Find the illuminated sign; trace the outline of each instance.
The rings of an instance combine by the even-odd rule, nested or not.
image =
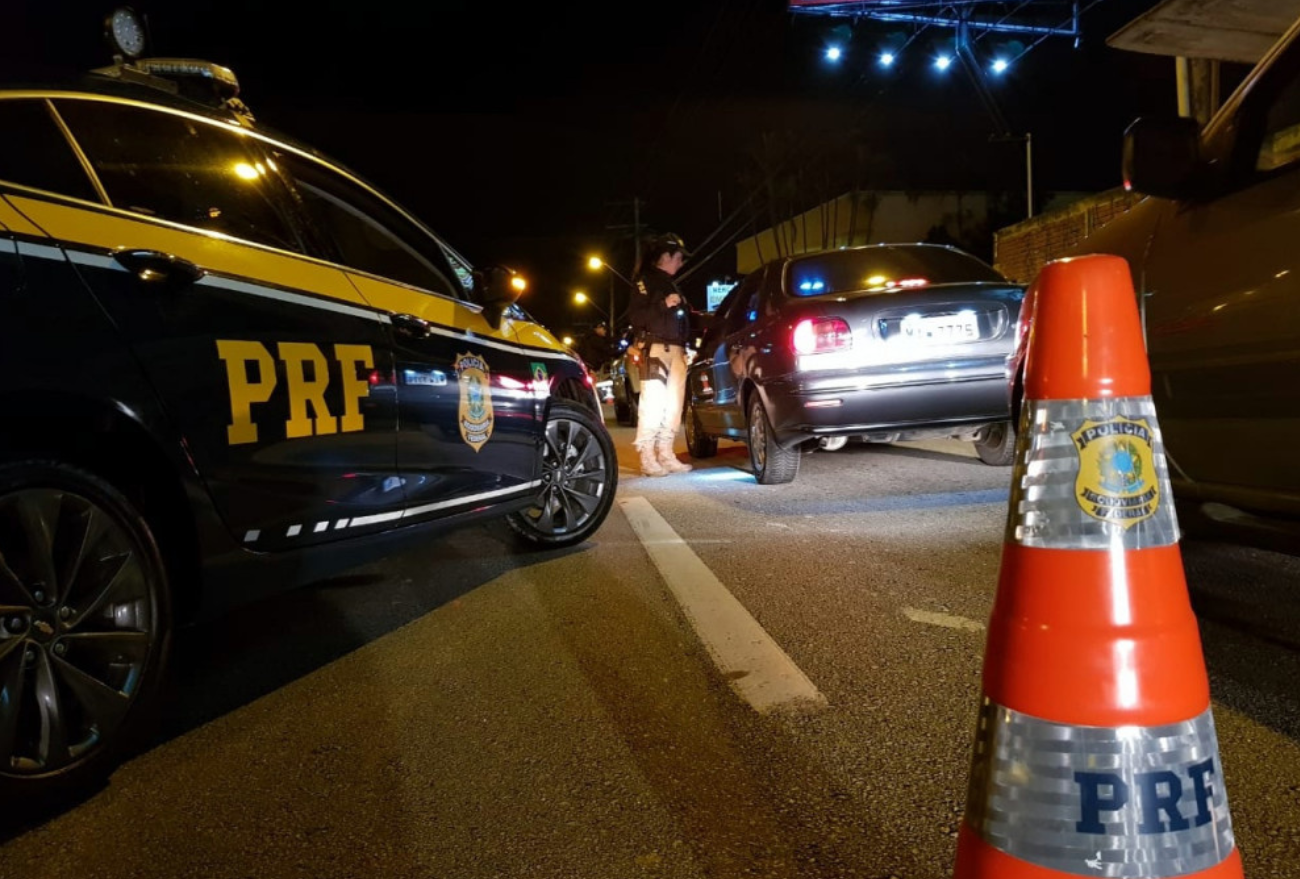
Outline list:
[[[737,282],[726,283],[714,281],[708,284],[706,289],[707,293],[707,302],[706,311],[711,312],[716,311],[718,306],[728,293],[735,287]]]

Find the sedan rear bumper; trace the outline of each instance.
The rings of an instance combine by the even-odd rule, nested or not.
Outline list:
[[[989,423],[1011,420],[1007,374],[1000,364],[998,369],[955,375],[946,370],[908,376],[857,375],[789,376],[763,385],[764,401],[779,444],[786,446],[815,437],[846,436],[952,428],[955,432]]]

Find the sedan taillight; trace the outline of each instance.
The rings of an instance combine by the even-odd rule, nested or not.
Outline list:
[[[797,354],[815,354],[846,350],[852,347],[852,335],[848,323],[840,318],[817,318],[803,320],[796,325],[792,337],[792,347]]]

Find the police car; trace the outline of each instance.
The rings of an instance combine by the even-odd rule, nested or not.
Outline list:
[[[589,377],[580,362],[517,304],[521,279],[502,268],[479,270],[396,202],[317,150],[264,128],[240,102],[232,72],[200,61],[142,58],[128,17],[109,26],[122,39],[116,64],[64,85],[0,88],[0,478],[0,804],[10,808],[82,789],[109,770],[157,701],[172,628],[240,601],[327,575],[440,529],[486,518],[504,518],[526,545],[562,548],[591,538],[611,507],[618,477],[615,454]]]

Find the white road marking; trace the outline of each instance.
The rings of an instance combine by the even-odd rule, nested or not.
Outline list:
[[[643,496],[620,499],[621,508],[696,633],[735,692],[761,714],[782,710],[804,710],[825,708],[827,700],[801,670],[755,620]]]
[[[903,608],[902,612],[909,619],[916,622],[943,627],[971,631],[985,631],[984,623],[958,616],[925,611],[912,608]]]

